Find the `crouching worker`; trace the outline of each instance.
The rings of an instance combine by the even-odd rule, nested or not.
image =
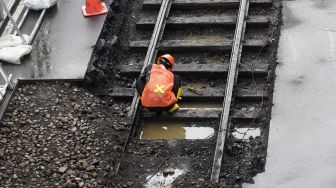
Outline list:
[[[144,72],[141,74],[139,79],[136,84],[136,88],[140,96],[142,106],[156,112],[167,111],[170,113],[172,113],[178,110],[180,106],[176,103],[180,97],[182,93],[181,84],[181,78],[177,75],[172,72],[174,64],[174,58],[170,54],[166,54],[159,57],[156,64],[151,64],[146,67]]]

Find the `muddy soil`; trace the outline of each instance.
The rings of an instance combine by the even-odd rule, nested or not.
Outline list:
[[[196,141],[189,142],[163,141],[157,141],[161,147],[157,149],[158,143],[152,145],[140,140],[135,140],[136,144],[132,142],[128,151],[136,156],[123,161],[121,174],[115,175],[116,166],[123,158],[122,149],[129,131],[129,125],[126,115],[129,110],[129,102],[112,100],[110,94],[115,86],[121,86],[132,87],[133,80],[122,76],[118,72],[121,64],[140,63],[145,59],[143,53],[131,53],[128,48],[129,38],[135,35],[135,23],[141,11],[141,0],[132,0],[124,1],[114,0],[102,32],[96,45],[84,81],[80,83],[55,82],[24,84],[19,85],[17,92],[11,100],[3,120],[0,130],[0,161],[2,165],[0,175],[0,184],[6,187],[141,187],[142,180],[146,178],[143,172],[156,173],[158,168],[171,167],[198,170],[181,176],[173,183],[173,187],[214,187],[208,183],[211,169],[207,168],[212,164],[215,141],[212,137],[202,143],[201,148],[196,148],[192,145],[201,145]],[[240,187],[242,182],[251,182],[254,175],[263,171],[267,152],[268,130],[272,97],[264,105],[266,110],[261,112],[262,119],[258,124],[265,128],[260,136],[247,142],[240,142],[231,137],[228,140],[220,182],[216,187]],[[249,54],[243,56],[243,63],[252,61],[257,57],[261,63],[271,63],[271,69],[268,78],[269,97],[273,94],[274,73],[276,62],[276,53],[279,30],[281,8],[279,4],[271,10],[272,26],[268,37],[273,40],[267,51],[260,52],[260,58]],[[122,173],[140,164],[143,170],[136,174]],[[219,62],[228,62],[230,57],[215,54],[212,58],[217,58]],[[192,60],[207,63],[201,54],[196,54]],[[190,63],[190,59],[177,56],[181,63]],[[261,9],[257,15],[269,14],[269,10]],[[196,160],[182,158],[186,152]],[[256,84],[242,81],[241,85]],[[235,122],[240,125],[247,122]],[[204,80],[210,84],[212,80]],[[173,155],[166,161],[168,155]],[[184,168],[181,164],[189,166]]]
[[[251,30],[247,29],[246,38],[251,39],[257,39],[266,38],[271,41],[270,45],[257,52],[243,52],[242,64],[261,63],[270,64],[270,71],[267,77],[267,82],[256,77],[252,80],[239,79],[238,85],[243,86],[254,86],[258,88],[263,88],[268,90],[270,98],[264,101],[255,108],[262,108],[259,114],[260,120],[251,122],[234,122],[239,127],[244,127],[249,126],[262,128],[261,136],[250,140],[249,142],[241,142],[230,136],[227,143],[226,152],[224,156],[224,161],[219,187],[229,187],[235,186],[240,187],[242,182],[253,182],[252,177],[256,174],[262,172],[264,168],[267,151],[268,129],[271,109],[275,67],[276,65],[276,55],[279,33],[279,26],[281,22],[281,3],[276,0],[273,8],[258,9],[254,9],[250,15],[271,15],[270,20],[271,25],[266,32],[262,29],[258,30]],[[141,1],[128,1],[128,6],[133,8],[128,10],[129,15],[125,19],[126,23],[122,25],[119,46],[122,50],[121,53],[112,50],[110,54],[118,54],[118,58],[112,64],[110,68],[114,74],[113,79],[107,87],[111,91],[115,85],[131,87],[133,80],[128,80],[118,74],[118,67],[124,63],[134,65],[142,62],[144,58],[144,53],[138,53],[130,52],[127,46],[130,39],[135,40],[148,39],[151,37],[145,32],[136,32],[134,24],[137,18],[147,14],[141,13]],[[152,172],[156,170],[162,160],[160,155],[165,156],[164,143],[160,151],[156,151],[157,144],[153,144],[152,148],[148,141],[143,146],[135,144],[133,149],[138,150],[145,149],[141,152],[132,150],[130,152],[139,152],[138,159],[128,158],[124,163],[124,168],[131,168],[139,163],[144,166],[145,171],[140,171],[135,174],[121,174],[110,181],[116,183],[121,186],[131,184],[143,183],[144,173]],[[173,185],[176,187],[197,187],[195,186],[204,187],[210,186],[209,184],[198,180],[200,179],[209,180],[209,169],[203,169],[188,162],[185,163],[191,164],[189,168],[197,170],[192,173],[192,178],[187,175],[179,177]],[[191,62],[198,62],[201,64],[211,62],[227,63],[230,57],[217,53],[213,53],[213,55],[196,53],[190,52],[189,58],[185,58],[187,53],[183,52],[183,54],[175,54],[176,58],[180,63],[187,64]],[[176,35],[197,38],[198,36],[208,32],[210,37],[219,33],[224,33],[222,29],[209,30],[205,29],[201,31],[191,28],[184,30],[179,33],[173,33],[169,35],[170,31],[168,27],[165,37],[169,39],[179,38]],[[197,157],[212,161],[212,155],[204,156],[199,154],[194,155]],[[175,151],[171,151],[170,155],[178,151],[180,147],[174,147]],[[205,80],[205,83],[211,83],[213,80]],[[206,149],[212,150],[214,146],[210,146]],[[245,108],[238,104],[236,108]],[[195,15],[203,13],[196,11]],[[127,172],[127,169],[123,169],[122,172]],[[258,33],[266,33],[263,35],[258,35]],[[164,166],[169,166],[167,161]],[[174,14],[179,15],[178,10]],[[185,77],[187,83],[189,78]],[[201,162],[201,164],[207,166],[206,164]],[[208,173],[201,173],[204,171]]]

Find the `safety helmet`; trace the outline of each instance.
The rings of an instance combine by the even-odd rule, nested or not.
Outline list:
[[[172,70],[175,62],[174,57],[169,54],[165,54],[161,56],[157,59],[157,64],[163,64],[167,69]]]

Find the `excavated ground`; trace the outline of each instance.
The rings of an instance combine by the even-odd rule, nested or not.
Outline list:
[[[135,140],[129,146],[128,153],[132,153],[136,157],[124,159],[119,176],[114,174],[118,162],[123,158],[121,154],[129,129],[126,115],[129,110],[130,102],[117,101],[110,96],[115,86],[121,86],[132,87],[133,79],[118,74],[118,69],[121,64],[143,61],[144,57],[143,53],[136,54],[128,50],[129,36],[139,36],[135,31],[134,25],[141,10],[141,3],[137,0],[121,1],[115,0],[111,5],[111,9],[100,37],[97,43],[84,81],[80,83],[50,82],[40,83],[23,83],[19,85],[16,94],[11,100],[3,120],[0,130],[0,161],[2,165],[0,169],[0,184],[6,187],[137,187],[146,176],[142,172],[154,173],[169,154],[170,158],[163,166],[175,165],[177,167],[187,164],[187,168],[198,170],[181,176],[173,183],[173,187],[212,187],[208,182],[213,158],[214,148],[216,141],[214,137],[202,142],[196,140],[191,142],[177,141],[157,141],[152,144],[141,144],[142,140]],[[231,137],[227,140],[226,152],[223,160],[225,161],[220,178],[222,182],[216,187],[240,187],[242,182],[251,182],[254,175],[264,170],[267,148],[268,133],[276,60],[276,53],[280,22],[281,6],[267,10],[256,11],[261,15],[271,12],[271,20],[273,24],[268,35],[274,41],[267,49],[260,53],[260,62],[264,61],[271,64],[267,85],[270,97],[265,104],[267,111],[262,111],[259,115],[262,120],[258,122],[263,129],[261,136],[246,142],[239,142]],[[176,59],[183,64],[193,62],[206,63],[207,59],[202,58],[200,54],[189,52],[191,58],[185,58],[186,54],[180,56],[176,54]],[[257,77],[254,84],[250,80],[242,80],[238,82],[242,87],[255,84],[263,89],[265,82],[259,82]],[[223,83],[218,83],[217,79],[204,79],[204,84],[218,87],[222,87]],[[242,62],[253,61],[256,57],[251,53],[243,53]],[[187,37],[197,34],[191,28],[178,34]],[[210,54],[203,56],[211,56],[221,62],[228,62],[229,58]],[[224,30],[205,30],[201,32],[208,32],[215,36]],[[143,169],[137,173],[131,174],[124,173],[135,168]],[[254,37],[256,30],[251,32],[247,31],[247,37]],[[218,125],[218,120],[204,123]],[[191,82],[192,78],[186,76],[184,82]],[[149,39],[144,34],[140,39]],[[188,154],[189,158],[183,158],[182,155]],[[176,38],[176,32],[171,38]],[[193,14],[199,14],[196,10]]]

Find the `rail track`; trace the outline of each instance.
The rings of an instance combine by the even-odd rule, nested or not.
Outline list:
[[[166,167],[184,170],[183,178],[176,182],[179,186],[192,186],[196,183],[188,180],[193,179],[201,181],[206,185],[216,184],[222,179],[229,175],[233,168],[232,159],[235,154],[252,147],[248,143],[254,139],[245,137],[250,129],[256,129],[263,133],[267,130],[268,119],[272,90],[269,78],[273,65],[268,49],[272,35],[271,27],[272,23],[270,14],[273,6],[273,0],[230,0],[226,1],[218,0],[143,0],[142,5],[134,15],[127,21],[134,22],[135,31],[128,40],[127,53],[128,61],[118,66],[119,74],[125,82],[114,85],[111,95],[117,100],[132,101],[129,114],[130,132],[124,147],[121,162],[117,164],[116,172],[126,179],[139,180],[135,186],[142,186],[150,181],[154,174]],[[158,115],[140,107],[137,94],[131,84],[147,64],[153,62],[158,55],[168,52],[175,57],[176,63],[174,71],[182,77],[183,83],[183,92],[180,110],[172,115],[166,114]],[[205,139],[187,140],[152,140],[140,139],[141,130],[145,125],[154,122],[182,123],[186,126],[206,126],[211,127],[216,131]],[[241,133],[243,138],[234,137],[232,133],[241,128],[247,132]],[[244,148],[246,142],[250,147]],[[232,182],[224,182],[224,184],[232,184]],[[243,147],[234,143],[241,143]]]

